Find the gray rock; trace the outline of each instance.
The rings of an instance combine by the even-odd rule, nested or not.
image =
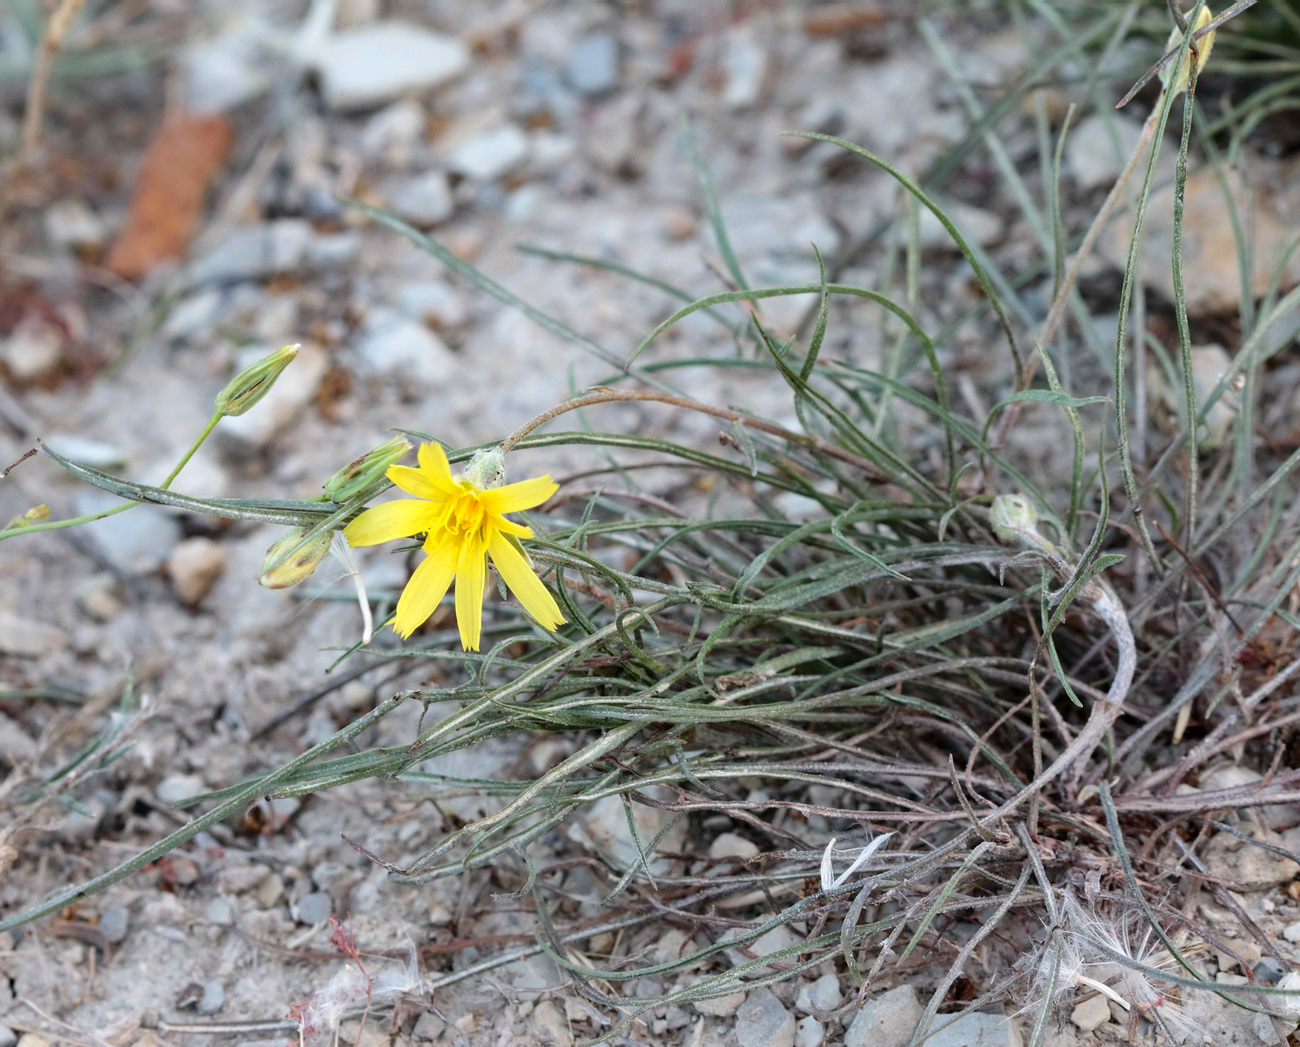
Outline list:
[[[224,1005],[226,997],[224,988],[220,981],[215,979],[209,979],[203,983],[201,997],[196,1006],[196,1011],[201,1015],[212,1015],[219,1012]]]
[[[395,188],[389,196],[389,207],[397,216],[414,225],[423,226],[434,225],[448,220],[454,212],[455,204],[447,177],[442,171],[430,171],[402,183]]]
[[[927,1047],[1021,1047],[1021,1039],[1015,1020],[1004,1016],[979,1012],[963,1014],[950,1025],[926,1038]],[[877,1047],[873,1040],[870,1047]]]
[[[100,918],[99,929],[109,943],[118,944],[125,940],[128,932],[129,914],[125,907],[115,905],[107,908]]]
[[[311,403],[321,380],[329,367],[328,355],[316,345],[304,344],[291,364],[286,368],[263,398],[244,414],[224,419],[215,433],[223,446],[237,455],[246,455],[266,447],[276,435],[293,423]],[[265,348],[255,348],[241,354],[236,367],[246,366],[266,355]]]
[[[157,506],[141,505],[81,526],[82,533],[90,535],[107,558],[121,568],[132,573],[148,573],[157,569],[166,553],[179,537],[181,527],[172,513]],[[123,500],[102,490],[80,490],[74,495],[73,502],[76,515],[99,513],[121,506]]]
[[[207,905],[205,914],[208,920],[219,926],[231,926],[234,922],[234,911],[230,902],[225,897],[218,897],[212,899]]]
[[[404,379],[408,384],[427,385],[446,380],[456,369],[457,359],[444,342],[425,325],[391,309],[380,308],[369,314],[362,336],[357,344],[357,352],[364,370],[376,374]]]
[[[473,181],[488,182],[501,177],[520,165],[527,158],[529,147],[527,136],[516,125],[507,123],[467,139],[454,148],[448,161],[452,170]]]
[[[300,268],[314,235],[310,224],[303,219],[285,218],[266,222],[236,227],[215,247],[195,261],[189,271],[189,287],[196,288],[208,285],[261,279]]]
[[[772,992],[766,987],[760,987],[750,992],[736,1014],[735,1034],[740,1047],[795,1047],[796,1021]]]
[[[304,257],[304,263],[306,267],[317,270],[325,270],[342,268],[355,262],[362,246],[362,239],[360,233],[353,231],[344,231],[336,233],[315,236],[309,244]]]
[[[18,1041],[18,1037],[15,1031],[7,1025],[0,1025],[0,1047],[15,1047]]]
[[[910,1043],[917,1024],[922,1016],[923,1010],[911,986],[905,985],[892,989],[866,1004],[854,1018],[845,1035],[845,1047],[905,1047]]]
[[[32,381],[52,373],[62,363],[65,338],[59,327],[40,319],[34,318],[21,321],[0,346],[0,360],[4,363],[12,378],[18,381]]]
[[[841,1005],[843,997],[839,979],[834,973],[827,973],[812,982],[801,985],[796,996],[795,1005],[798,1009],[806,1013],[817,1011],[824,1013],[832,1011]]]
[[[157,786],[156,795],[161,802],[171,805],[202,794],[208,791],[208,787],[202,776],[191,774],[173,773],[166,776]]]
[[[618,42],[614,36],[605,32],[596,32],[584,37],[575,44],[569,55],[566,67],[566,76],[569,84],[580,94],[591,97],[607,93],[619,85],[619,53]]]
[[[641,854],[629,828],[627,816],[621,798],[609,795],[587,806],[577,822],[568,828],[570,839],[590,845],[613,860],[620,869],[641,863]],[[641,846],[648,849],[673,818],[668,811],[633,803],[632,814]],[[683,847],[685,826],[679,819],[655,846],[658,852],[679,852]],[[648,864],[653,874],[663,875],[671,868],[671,861],[660,854],[647,854]]]
[[[1141,137],[1142,129],[1141,122],[1113,112],[1086,115],[1071,130],[1066,146],[1064,161],[1067,170],[1083,190],[1108,188],[1115,182]]]
[[[821,1047],[825,1040],[826,1030],[824,1025],[811,1016],[807,1016],[796,1022],[795,1047]]]
[[[57,626],[35,620],[28,614],[18,614],[0,613],[0,653],[21,657],[41,657],[63,649],[69,642],[67,634]]]
[[[839,248],[841,233],[822,213],[816,200],[808,195],[760,196],[743,193],[727,194],[720,205],[733,247],[744,265],[769,255],[784,259],[813,260],[813,244],[825,255],[832,255]]]
[[[397,307],[410,317],[436,328],[454,327],[464,323],[470,315],[463,295],[447,283],[435,280],[407,283],[398,287],[396,295]]]
[[[417,1044],[438,1041],[447,1026],[446,1021],[430,1010],[421,1013],[412,1031],[413,1041]]]
[[[385,21],[356,27],[336,34],[318,49],[311,62],[319,75],[323,95],[328,106],[336,110],[354,110],[379,106],[405,96],[428,92],[458,77],[469,66],[469,52],[459,40],[413,24]]]
[[[749,944],[726,950],[726,955],[731,963],[738,966],[771,956],[782,951],[798,945],[802,939],[786,925],[779,925]],[[759,977],[770,972],[770,968],[758,966],[746,973],[745,977]],[[738,928],[723,935],[724,938],[737,937],[745,932]],[[783,962],[792,962],[792,957],[787,957]]]
[[[966,242],[978,246],[991,246],[1003,237],[1003,222],[999,215],[958,201],[942,200],[940,206]],[[958,251],[956,240],[934,213],[923,207],[919,217],[919,227],[920,243],[923,248]]]
[[[332,905],[329,895],[323,892],[315,891],[307,894],[298,900],[293,913],[295,918],[299,923],[312,926],[322,923],[331,915]]]
[[[701,1014],[716,1017],[725,1017],[736,1013],[747,997],[746,992],[737,992],[729,995],[710,999],[699,1000],[692,1003],[693,1008]]]
[[[531,1042],[540,1046],[549,1044],[558,1047],[572,1047],[575,1041],[567,1019],[561,1010],[551,1000],[543,1000],[536,1005],[530,1018],[530,1025],[532,1032]]]

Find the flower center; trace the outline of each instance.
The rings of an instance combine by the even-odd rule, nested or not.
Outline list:
[[[480,501],[477,490],[470,487],[462,480],[462,492],[448,501],[438,524],[444,540],[459,545],[470,539],[479,536],[483,528],[486,514]]]

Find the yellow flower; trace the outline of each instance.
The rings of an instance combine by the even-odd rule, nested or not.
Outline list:
[[[388,502],[364,511],[345,527],[344,535],[351,546],[372,545],[425,533],[423,547],[427,555],[411,577],[398,602],[394,628],[404,639],[428,619],[455,580],[456,616],[463,648],[479,650],[488,558],[526,611],[544,628],[551,631],[565,620],[552,596],[534,572],[517,539],[533,537],[530,528],[506,519],[504,514],[539,506],[559,488],[548,475],[489,489],[465,476],[453,477],[444,451],[438,444],[422,444],[418,451],[419,468],[391,465],[386,474],[393,483],[416,498]]]

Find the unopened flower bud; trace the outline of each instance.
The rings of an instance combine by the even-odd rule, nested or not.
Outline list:
[[[21,515],[14,518],[5,525],[4,530],[44,522],[50,518],[51,512],[47,505],[42,503],[29,509]]]
[[[261,586],[271,589],[280,589],[295,586],[312,574],[329,551],[333,535],[332,531],[325,531],[308,540],[304,540],[313,528],[309,526],[301,526],[292,529],[268,549],[258,581]]]
[[[1028,536],[1035,534],[1037,526],[1037,513],[1033,505],[1024,496],[1017,494],[998,495],[993,501],[990,510],[990,519],[995,535],[1002,541],[1012,541],[1023,540]]]
[[[477,451],[463,471],[463,477],[483,489],[491,489],[502,485],[506,477],[504,462],[504,455],[498,447]]]
[[[1176,96],[1187,89],[1189,80],[1189,70],[1193,61],[1198,78],[1207,60],[1213,46],[1217,29],[1198,39],[1194,39],[1182,61],[1175,64],[1171,61],[1161,68],[1159,75],[1162,85]],[[1194,26],[1189,26],[1189,31],[1194,35],[1214,18],[1207,4],[1202,8]],[[1166,53],[1181,47],[1183,39],[1182,31],[1175,26],[1166,45]]]
[[[381,479],[389,468],[411,450],[412,444],[404,436],[396,436],[356,459],[335,473],[324,485],[324,494],[328,500],[338,503],[346,502],[361,493]]]
[[[216,395],[215,402],[218,413],[225,416],[235,416],[244,414],[266,394],[279,376],[297,355],[300,344],[289,344],[242,370]]]

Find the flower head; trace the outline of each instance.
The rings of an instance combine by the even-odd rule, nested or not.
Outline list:
[[[364,511],[345,528],[344,534],[351,546],[363,546],[424,534],[423,548],[427,556],[416,569],[398,601],[394,628],[404,639],[428,618],[455,581],[456,614],[462,645],[467,651],[480,649],[482,606],[489,558],[510,591],[543,629],[552,630],[565,621],[556,603],[535,573],[518,540],[533,537],[530,528],[504,518],[506,514],[534,507],[547,500],[559,487],[548,475],[489,489],[467,476],[453,476],[441,446],[429,442],[418,449],[419,468],[393,465],[386,471],[390,481],[416,498],[391,501]]]

